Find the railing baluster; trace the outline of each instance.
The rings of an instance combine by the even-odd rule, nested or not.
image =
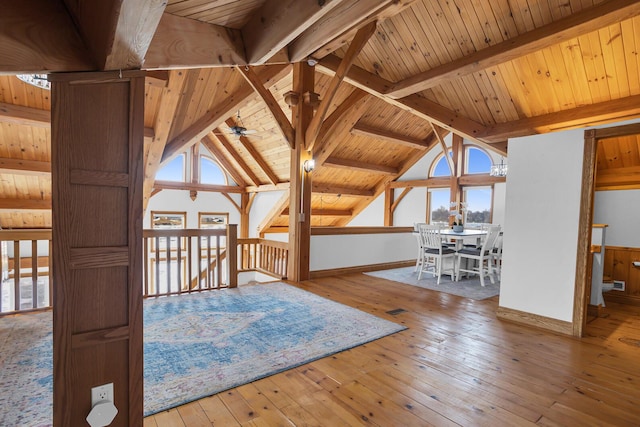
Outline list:
[[[37,240],[32,240],[31,251],[32,249],[32,272],[31,276],[32,280],[32,308],[37,308],[38,304],[37,298],[38,294],[38,257]]]
[[[217,279],[216,288],[221,288],[222,286],[222,260],[220,248],[221,239],[220,236],[216,236],[216,265]]]
[[[148,244],[149,238],[143,238],[143,247],[144,267],[149,265],[149,249]],[[148,297],[149,293],[149,268],[145,267],[144,282],[144,290],[143,295]]]
[[[171,272],[171,245],[172,247],[171,238],[167,236],[166,243],[166,267],[167,289],[167,294],[171,294],[172,293],[172,289],[171,285],[172,281]]]
[[[192,292],[193,288],[191,284],[192,276],[192,241],[192,237],[188,235],[187,242],[187,284],[189,292],[190,293]]]
[[[183,291],[182,279],[181,270],[181,262],[182,248],[181,241],[182,243],[182,238],[178,238],[177,241],[177,265],[176,270],[178,286],[178,293],[182,293]]]
[[[153,285],[156,296],[159,295],[160,272],[160,238],[158,235],[155,239],[155,272],[156,274],[154,282],[153,280]]]
[[[211,289],[213,286],[213,280],[214,282],[213,273],[211,267],[212,263],[211,258],[211,236],[207,236],[207,246],[206,253],[207,251],[206,264],[207,271],[206,282],[206,289]]]
[[[20,245],[20,241],[16,240],[14,242],[14,306],[16,311],[20,311],[20,274],[21,268]]]

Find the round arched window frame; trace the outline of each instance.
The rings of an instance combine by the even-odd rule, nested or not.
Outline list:
[[[470,144],[465,146],[465,157],[464,174],[489,174],[491,169],[492,162],[492,158],[487,152],[487,151],[480,147],[475,145]],[[479,154],[473,155],[471,152],[476,152]],[[469,163],[474,160],[474,165]],[[479,158],[480,155],[484,156]]]
[[[228,177],[226,172],[215,158],[207,155],[200,155],[200,174],[199,181],[201,184],[222,185],[228,185]],[[222,177],[222,182],[217,181],[214,179],[210,182],[206,180],[205,167],[209,168],[213,167],[218,169],[219,171],[218,175]]]
[[[444,177],[451,176],[452,172],[449,167],[449,165],[443,153],[442,153],[436,157],[432,163],[429,172],[428,177]],[[448,149],[448,155],[452,157],[452,151]],[[447,174],[443,173],[443,169],[447,171]]]

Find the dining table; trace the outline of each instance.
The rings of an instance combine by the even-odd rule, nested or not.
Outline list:
[[[476,238],[476,245],[479,246],[481,242],[482,237],[487,235],[487,230],[479,229],[464,229],[461,231],[457,232],[450,228],[444,228],[440,230],[441,236],[451,239],[455,239],[456,250],[462,249],[464,242],[464,238]]]

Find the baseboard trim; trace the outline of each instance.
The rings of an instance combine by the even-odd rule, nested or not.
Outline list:
[[[374,264],[359,266],[331,269],[311,271],[310,276],[311,279],[327,277],[346,274],[360,273],[372,271],[391,269],[411,266],[415,266],[416,262],[415,260],[409,260],[405,261],[401,261],[386,263]]]
[[[571,322],[564,321],[521,311],[504,307],[497,307],[496,316],[501,320],[551,331],[566,335],[573,336],[573,326]]]

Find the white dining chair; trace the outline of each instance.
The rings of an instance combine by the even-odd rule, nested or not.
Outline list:
[[[495,283],[492,264],[494,243],[500,232],[500,226],[496,225],[488,228],[486,237],[481,247],[477,248],[464,247],[457,252],[455,269],[456,273],[456,282],[460,279],[461,272],[476,274],[480,276],[481,286],[485,287],[484,278],[488,274],[492,284]],[[465,267],[462,266],[462,259],[465,259]]]
[[[415,235],[417,242],[418,246],[418,250],[414,272],[421,268],[422,263],[424,258],[424,252],[419,231],[419,226],[427,223],[414,223],[414,229],[413,234]]]
[[[440,232],[442,226],[426,224],[420,224],[418,228],[422,247],[422,262],[417,279],[420,280],[423,272],[431,272],[436,278],[439,285],[442,274],[450,274],[452,282],[455,277],[455,250],[443,244],[443,237]],[[447,266],[445,261],[449,261]]]

